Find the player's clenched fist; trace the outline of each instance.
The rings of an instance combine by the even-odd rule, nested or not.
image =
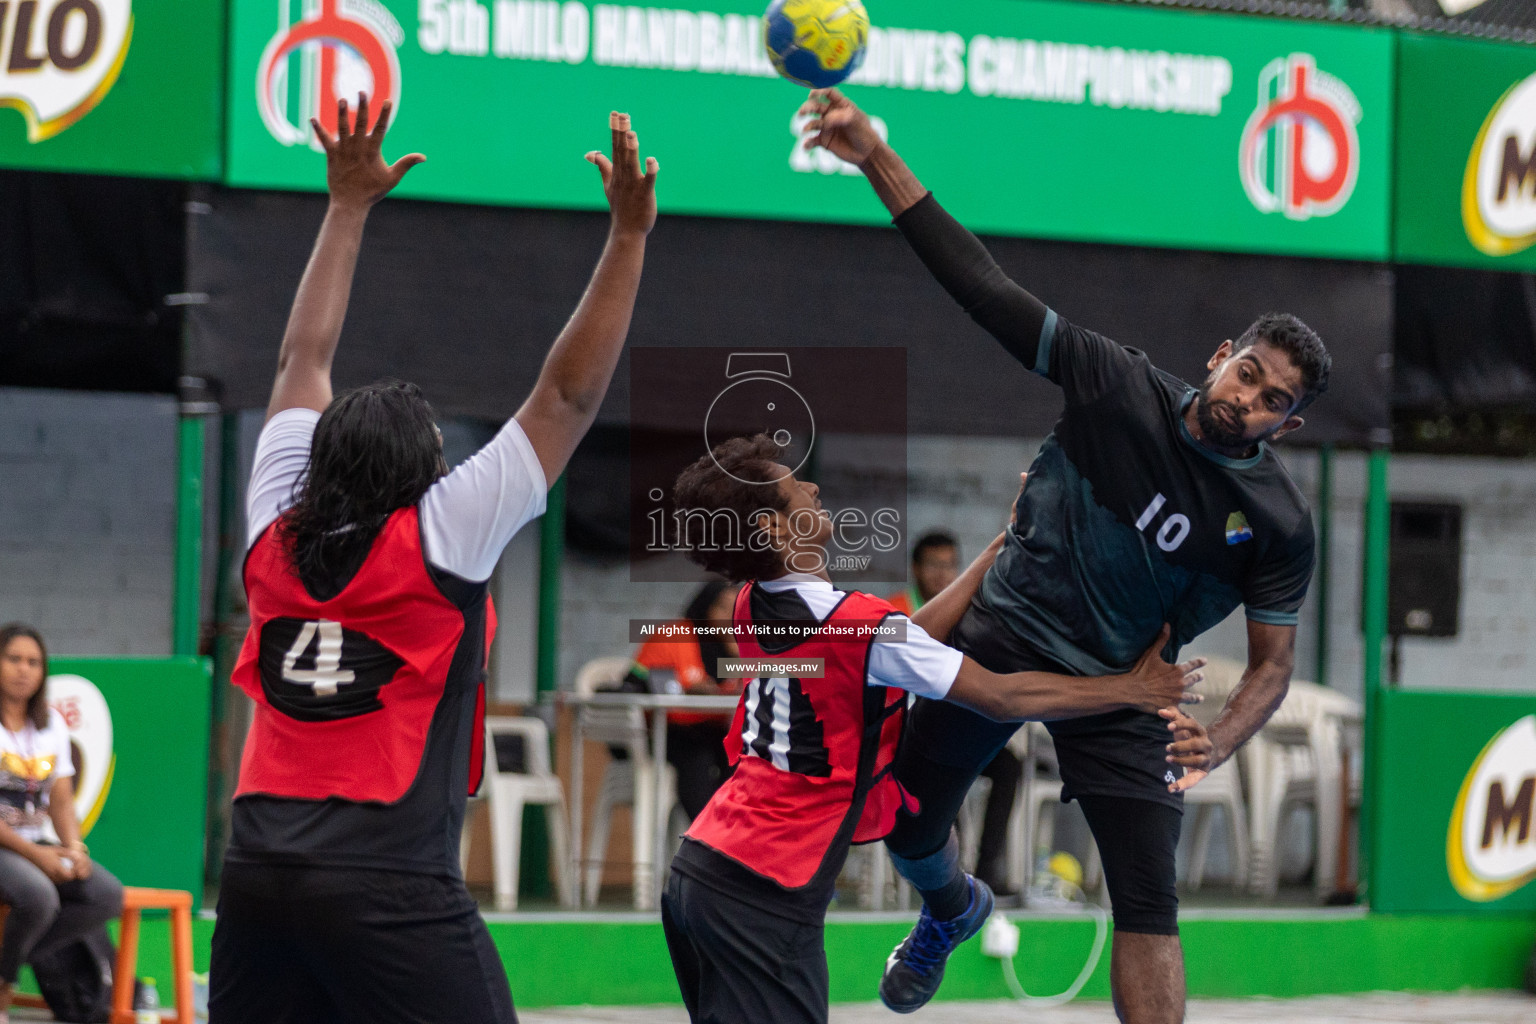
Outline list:
[[[610,117],[612,159],[596,150],[587,153],[584,158],[598,167],[612,216],[612,228],[615,232],[646,234],[653,227],[656,217],[655,182],[659,167],[655,157],[646,158],[642,172],[636,133],[632,130],[629,114],[611,112]]]
[[[1176,707],[1167,707],[1159,710],[1158,714],[1168,722],[1168,729],[1173,733],[1173,741],[1167,745],[1167,762],[1186,767],[1186,774],[1169,786],[1169,792],[1180,792],[1188,789],[1203,779],[1216,765],[1214,746],[1203,725]]]

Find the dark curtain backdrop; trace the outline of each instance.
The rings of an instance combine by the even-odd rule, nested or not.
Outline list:
[[[652,236],[629,344],[769,349],[785,346],[906,346],[909,372],[908,429],[914,434],[1044,435],[1060,411],[1059,393],[1009,358],[951,302],[892,229],[663,216]],[[536,378],[544,353],[580,297],[605,238],[606,215],[386,201],[371,216],[335,376],[342,387],[389,375],[418,381],[443,414],[500,419],[514,412]],[[1392,299],[1392,270],[1380,265],[990,238],[988,243],[1006,270],[1065,316],[1147,351],[1167,371],[1198,381],[1209,353],[1268,309],[1292,311],[1318,329],[1334,354],[1333,390],[1310,411],[1297,443],[1367,443],[1388,426]],[[251,408],[265,404],[287,310],[325,208],[323,196],[212,189],[204,196],[212,211],[191,221],[189,290],[209,293],[208,304],[190,308],[189,372],[218,381],[226,405]],[[599,422],[625,423],[629,399],[627,361],[621,364]]]
[[[1536,412],[1536,275],[1402,265],[1396,269],[1396,336],[1393,405],[1401,410],[1463,412],[1496,407]]]
[[[176,182],[0,170],[0,385],[124,391],[175,392],[180,358],[181,307],[166,304],[166,296],[181,292],[185,261],[184,185]]]

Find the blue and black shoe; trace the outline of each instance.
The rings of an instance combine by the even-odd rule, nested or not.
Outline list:
[[[970,903],[960,916],[947,920],[936,920],[924,904],[916,926],[888,958],[879,989],[880,998],[886,1007],[898,1013],[912,1013],[925,1005],[935,994],[942,980],[947,959],[958,945],[979,932],[994,908],[994,896],[987,884],[969,875]]]

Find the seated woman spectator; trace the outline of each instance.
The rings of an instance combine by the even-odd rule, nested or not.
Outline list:
[[[718,658],[738,656],[736,640],[698,634],[704,626],[729,627],[739,586],[718,581],[705,584],[690,601],[683,615],[693,634],[687,639],[652,640],[643,645],[637,654],[631,676],[644,677],[661,670],[671,670],[684,693],[708,695],[740,693],[740,679],[717,680],[715,674]],[[676,769],[678,800],[690,819],[694,819],[731,772],[723,744],[731,713],[675,712],[668,715],[667,760]]]
[[[0,626],[0,898],[10,909],[0,941],[0,1024],[8,1024],[12,989],[21,964],[79,938],[122,912],[123,886],[111,873],[93,863],[81,838],[73,800],[74,768],[67,729],[60,715],[48,707],[46,698],[47,654],[42,635],[30,626],[16,623]],[[45,841],[45,821],[51,820],[62,846]]]

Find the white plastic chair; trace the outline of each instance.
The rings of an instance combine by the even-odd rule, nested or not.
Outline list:
[[[623,749],[628,759],[611,758],[605,767],[589,821],[582,875],[582,899],[584,907],[596,905],[609,838],[613,811],[617,806],[631,806],[631,853],[634,876],[634,898],[637,909],[654,905],[647,897],[653,875],[655,770],[644,713],[639,708],[611,707],[587,707],[584,712],[584,739]],[[577,672],[574,687],[579,696],[589,696],[600,689],[617,685],[626,675],[633,660],[623,656],[591,659]],[[675,810],[675,773],[670,765],[662,764],[663,786],[669,818]]]
[[[1303,681],[1293,681],[1284,703],[1250,744],[1247,762],[1251,787],[1253,854],[1250,869],[1250,889],[1257,894],[1271,898],[1277,892],[1280,875],[1279,843],[1286,816],[1294,806],[1312,806],[1316,822],[1311,860],[1316,893],[1323,898],[1332,893],[1338,861],[1338,847],[1345,814],[1344,800],[1357,805],[1360,793],[1351,772],[1348,795],[1342,794],[1343,748],[1345,741],[1358,742],[1355,727],[1363,719],[1359,704],[1332,689]]]
[[[1057,818],[1064,806],[1061,800],[1063,784],[1059,779],[1039,777],[1031,763],[1044,759],[1052,767],[1056,762],[1053,741],[1046,726],[1039,722],[1030,722],[1010,737],[1008,748],[1025,762],[1025,780],[1009,820],[1008,847],[1008,882],[1023,889],[1033,884],[1034,852],[1053,850]],[[1102,883],[1102,863],[1095,840],[1090,834],[1086,860],[1083,864],[1083,891],[1095,891]],[[1033,826],[1026,840],[1026,813]],[[1025,849],[1027,840],[1034,846],[1033,850]]]
[[[1241,758],[1234,758],[1219,767],[1196,785],[1184,792],[1185,808],[1194,812],[1191,823],[1193,841],[1187,866],[1186,884],[1191,891],[1200,890],[1204,880],[1217,809],[1223,810],[1233,861],[1232,882],[1241,891],[1249,881],[1250,834],[1249,817],[1242,783]],[[1202,703],[1185,707],[1190,715],[1208,727],[1219,714],[1231,692],[1240,681],[1245,668],[1240,662],[1222,658],[1211,658],[1195,690],[1205,698]]]
[[[551,848],[551,868],[562,907],[575,905],[567,869],[569,836],[564,789],[558,777],[551,771],[548,729],[542,719],[527,717],[487,717],[485,721],[485,773],[482,787],[490,812],[495,900],[497,910],[515,910],[517,903],[520,869],[521,833],[524,805],[543,805],[547,810]],[[502,766],[497,755],[496,742],[497,736],[515,736],[521,743],[523,764]],[[468,864],[472,816],[466,811],[461,847],[461,869]]]
[[[1242,786],[1239,759],[1233,759],[1217,768],[1198,784],[1184,793],[1185,808],[1193,811],[1192,825],[1193,839],[1187,868],[1186,885],[1192,891],[1198,891],[1203,884],[1215,822],[1217,808],[1223,811],[1233,860],[1232,882],[1240,891],[1247,884],[1249,868],[1249,828]]]

